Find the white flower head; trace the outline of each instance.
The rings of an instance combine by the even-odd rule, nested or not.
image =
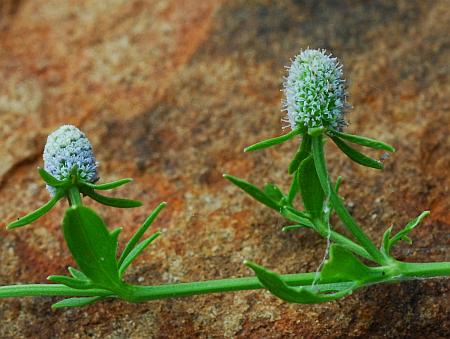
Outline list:
[[[91,144],[83,132],[74,126],[70,125],[63,125],[48,136],[43,155],[44,163],[44,169],[57,179],[62,180],[67,179],[74,166],[77,166],[77,174],[79,178],[89,182],[94,182],[98,179],[97,172],[97,167]],[[56,189],[48,184],[47,187],[52,196],[56,193]]]
[[[284,104],[284,108],[287,112],[287,119],[292,129],[302,126],[309,128],[320,127],[330,127],[340,130],[348,124],[344,119],[345,109],[347,108],[346,99],[345,81],[343,78],[342,67],[337,60],[330,55],[327,55],[325,50],[306,49],[296,56],[288,70],[288,75],[285,79],[284,86],[285,99]]]

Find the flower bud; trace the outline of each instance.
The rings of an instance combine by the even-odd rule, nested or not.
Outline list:
[[[63,125],[48,136],[43,155],[44,163],[44,169],[60,181],[68,178],[75,165],[77,168],[77,177],[88,182],[94,182],[98,179],[97,172],[97,166],[90,142],[86,137],[84,133],[74,126],[70,125]],[[56,189],[48,184],[47,187],[52,196],[56,193]]]
[[[342,68],[337,59],[325,54],[325,50],[320,50],[306,49],[296,56],[288,70],[288,75],[285,79],[284,86],[285,99],[284,103],[284,107],[287,112],[287,121],[292,129],[302,126],[309,128],[324,127],[329,127],[340,130],[347,125],[344,119],[345,109],[347,108],[346,99],[345,81],[342,77]]]

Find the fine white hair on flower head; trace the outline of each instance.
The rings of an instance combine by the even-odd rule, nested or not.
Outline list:
[[[284,83],[284,91],[285,95],[284,108],[287,112],[287,121],[292,129],[302,126],[309,128],[320,127],[331,127],[340,131],[347,124],[344,119],[345,109],[347,108],[346,99],[345,81],[343,78],[342,67],[339,62],[324,50],[306,49],[297,55],[288,69],[288,73]]]
[[[79,129],[72,125],[63,125],[49,135],[45,146],[43,155],[44,165],[44,169],[57,179],[62,180],[68,178],[74,166],[77,166],[77,174],[79,178],[89,182],[94,182],[98,179],[97,172],[97,166],[91,144],[84,134]],[[47,188],[52,196],[57,192],[54,187],[47,185]]]

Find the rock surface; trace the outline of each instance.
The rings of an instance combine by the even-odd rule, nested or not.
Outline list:
[[[282,1],[112,0],[108,1],[4,0],[0,6],[0,285],[44,282],[48,274],[63,274],[71,261],[60,231],[63,204],[28,228],[7,232],[4,228],[7,222],[44,203],[49,197],[36,173],[47,134],[65,122],[79,126],[90,138],[99,161],[102,181],[132,176],[136,182],[120,190],[122,195],[142,199],[145,207],[133,210],[114,210],[94,205],[111,226],[126,226],[121,237],[125,240],[160,200],[170,204],[151,228],[163,230],[163,235],[130,270],[130,282],[154,284],[251,275],[241,262],[246,257],[281,272],[314,271],[323,255],[325,241],[311,232],[280,233],[284,220],[246,196],[220,177],[225,171],[261,185],[270,180],[286,188],[289,181],[285,169],[296,146],[294,142],[251,154],[242,154],[244,146],[280,133],[282,68],[303,47],[325,48],[341,59],[348,82],[352,109],[349,131],[387,141],[397,148],[382,173],[352,165],[330,144],[327,150],[332,174],[344,176],[343,194],[354,215],[376,240],[390,224],[402,225],[421,211],[430,209],[432,214],[412,235],[414,246],[403,244],[394,252],[399,258],[414,261],[450,261],[449,251],[450,85],[450,14],[447,1]],[[337,302],[315,305],[293,305],[282,302],[263,291],[211,295],[134,304],[111,300],[80,309],[51,311],[50,306],[57,298],[1,299],[0,303],[0,338],[24,337],[61,338],[222,337],[347,337],[450,336],[450,280],[441,279],[367,288]]]

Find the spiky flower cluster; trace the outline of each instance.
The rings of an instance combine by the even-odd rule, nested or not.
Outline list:
[[[306,49],[299,54],[294,60],[288,70],[288,75],[285,80],[284,86],[285,98],[284,107],[287,112],[287,120],[293,130],[302,125],[308,128],[317,127],[331,127],[340,130],[347,125],[344,119],[344,115],[346,106],[346,100],[345,81],[342,77],[342,67],[336,59],[325,53],[325,50]]]
[[[63,125],[48,136],[43,155],[44,163],[44,169],[59,180],[63,180],[69,177],[70,173],[76,164],[78,177],[89,182],[93,182],[97,180],[97,169],[96,162],[91,145],[84,133],[74,126],[70,125]],[[47,188],[53,196],[56,192],[54,187],[47,185]]]

